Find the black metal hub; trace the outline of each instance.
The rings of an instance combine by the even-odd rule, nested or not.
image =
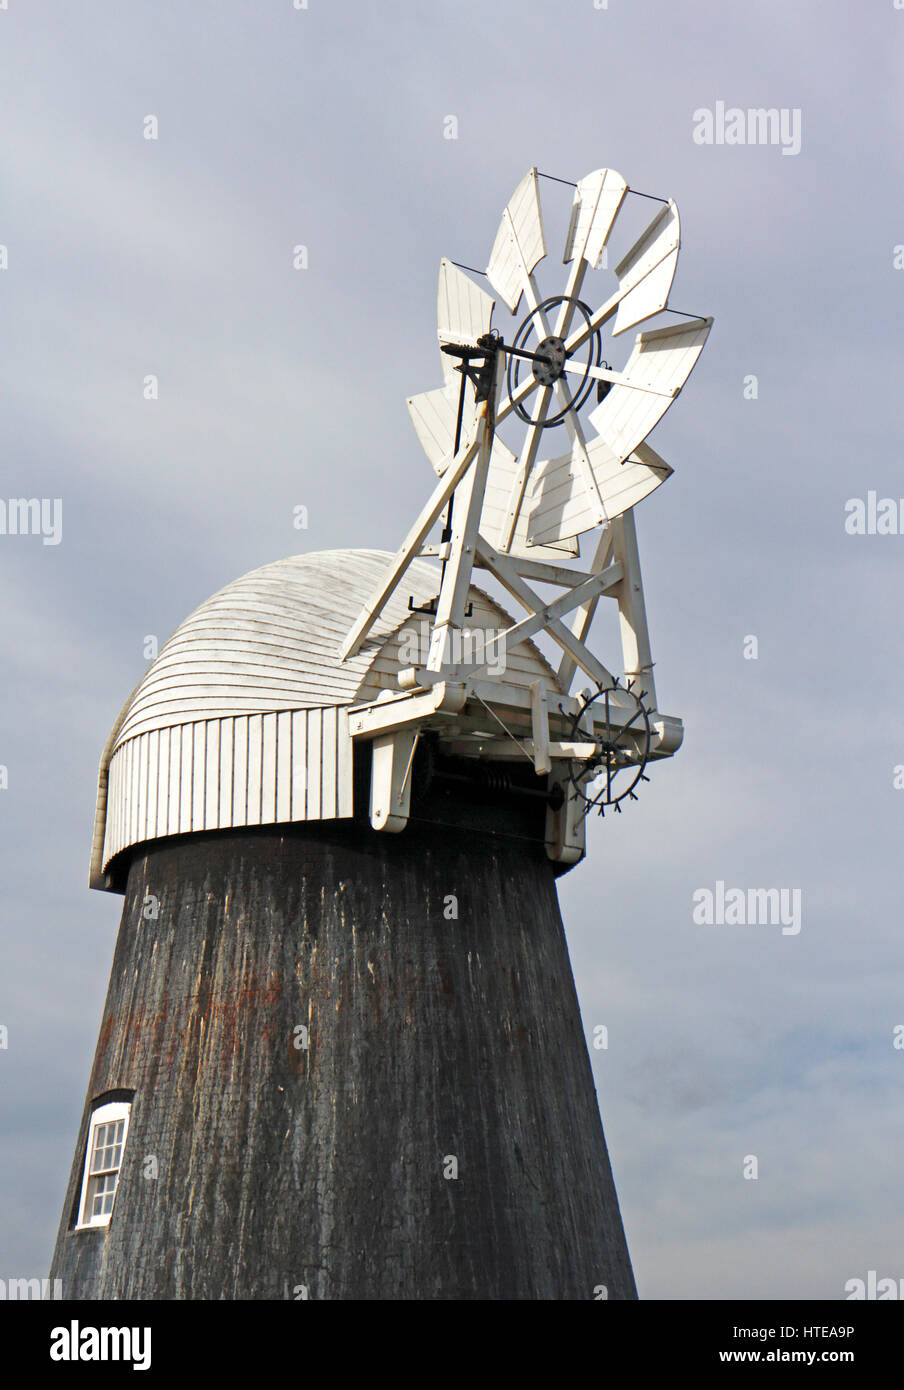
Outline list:
[[[528,313],[518,329],[511,347],[504,349],[508,355],[507,386],[510,398],[515,395],[519,387],[525,358],[529,359],[534,381],[538,387],[548,388],[562,381],[562,385],[557,387],[557,410],[546,409],[535,418],[520,400],[514,406],[515,413],[526,423],[544,429],[562,424],[569,411],[579,412],[595,384],[589,370],[601,360],[602,339],[600,329],[593,329],[591,310],[582,300],[559,294],[545,300]],[[548,315],[566,303],[572,305],[572,312],[582,319],[587,335],[579,358],[574,351],[570,356],[572,365],[579,369],[573,373],[574,380],[566,379],[565,365],[569,358],[565,342],[558,336],[550,335],[542,339],[536,347],[528,346],[532,334],[538,336],[545,328]]]
[[[533,375],[539,384],[549,386],[563,377],[566,354],[564,339],[551,335],[538,344],[535,350],[535,359],[533,363]]]

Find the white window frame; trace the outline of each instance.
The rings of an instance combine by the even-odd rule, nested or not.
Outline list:
[[[118,1101],[101,1104],[92,1111],[89,1124],[77,1221],[75,1229],[87,1229],[107,1226],[110,1222],[118,1189],[118,1184],[128,1133],[131,1103]],[[101,1126],[123,1121],[122,1137],[119,1146],[119,1160],[117,1165],[91,1172],[97,1134]],[[112,1176],[114,1180],[113,1195],[109,1212],[90,1217],[87,1210],[90,1193],[92,1204],[95,1193],[92,1179]]]

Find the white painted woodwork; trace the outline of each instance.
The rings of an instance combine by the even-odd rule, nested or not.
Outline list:
[[[634,514],[628,511],[613,523],[613,557],[620,562],[623,570],[623,578],[614,591],[618,605],[625,678],[651,710],[656,708],[656,693],[653,672],[653,663],[648,630]]]
[[[458,405],[458,377],[455,385],[436,389],[408,398],[407,406],[414,429],[428,459],[437,474],[442,478],[452,460]],[[481,532],[495,545],[500,545],[508,529],[510,500],[519,470],[518,460],[497,434],[494,441],[481,521]],[[550,547],[538,547],[528,542],[527,533],[528,519],[526,510],[522,507],[509,550],[512,554],[529,556],[536,559],[558,559],[564,554],[577,554],[578,547],[571,537]],[[466,389],[466,401],[470,399],[473,411],[473,390],[469,385]]]
[[[620,298],[612,333],[616,336],[666,308],[675,272],[680,244],[680,223],[677,207],[671,199],[653,219],[635,244],[615,268]]]
[[[589,422],[616,456],[624,459],[642,442],[662,417],[687,380],[697,361],[710,331],[712,318],[686,321],[637,334],[634,348],[624,370],[625,377],[644,385],[657,387],[664,394],[654,394],[625,385],[614,385],[605,398],[590,414]]]
[[[396,691],[389,699],[390,691],[384,690],[373,700],[350,708],[347,713],[349,731],[354,739],[360,737],[365,739],[386,734],[407,726],[416,721],[437,725],[443,719],[452,720],[463,709],[467,696],[464,684],[437,683],[428,690],[416,690],[409,694]]]
[[[408,610],[408,597],[421,605],[437,593],[439,568],[415,559],[378,618],[361,653],[342,664],[337,657],[339,642],[392,556],[380,551],[338,551],[292,557],[246,575],[211,597],[176,629],[125,704],[105,749],[100,772],[91,868],[91,886],[104,887],[104,871],[116,854],[133,845],[174,834],[352,816],[352,734],[348,726],[347,709],[391,691],[398,698],[398,672],[406,664],[403,647],[429,620]],[[528,693],[533,681],[556,690],[555,673],[529,641],[510,652],[505,678]],[[512,617],[474,586],[467,599],[474,609],[465,627],[489,633],[511,627]]]
[[[596,745],[575,742],[568,729],[580,704],[566,693],[578,669],[605,687],[615,678],[584,642],[603,594],[618,600],[625,672],[641,677],[652,709],[653,757],[671,756],[684,736],[681,721],[658,713],[632,508],[673,471],[645,441],[693,370],[712,323],[702,318],[638,334],[624,371],[593,367],[590,376],[611,383],[607,396],[587,417],[597,434],[588,438],[576,411],[565,412],[568,453],[536,463],[542,432],[528,425],[520,459],[494,432],[494,426],[538,388],[530,373],[511,398],[476,404],[470,384],[465,391],[459,450],[453,455],[461,376],[443,353],[444,387],[408,399],[410,419],[439,480],[395,556],[379,551],[336,551],[288,558],[245,575],[209,598],[178,627],[128,699],[105,747],[100,770],[91,863],[91,884],[102,888],[114,857],[133,846],[163,837],[232,828],[348,818],[353,812],[353,743],[372,743],[371,825],[398,833],[408,820],[413,758],[421,728],[431,728],[466,756],[530,757],[537,772],[566,784],[569,765],[591,756]],[[573,330],[573,304],[559,305],[554,328],[571,353],[611,319],[618,334],[666,308],[680,242],[677,208],[667,204],[616,268],[618,291]],[[541,296],[532,271],[546,253],[536,168],[521,181],[504,211],[486,273],[507,308],[537,310]],[[576,188],[565,252],[568,297],[581,295],[586,270],[598,266],[628,187],[612,170],[596,170]],[[443,260],[437,290],[438,343],[473,343],[491,327],[495,300],[450,261]],[[561,810],[547,815],[547,850],[559,863],[572,864],[585,853],[584,801],[571,789]],[[526,612],[517,621],[471,583],[474,565],[488,569]],[[606,527],[589,572],[557,563],[580,552],[576,537],[602,524]],[[454,501],[450,539],[429,547],[444,567],[419,559],[449,501]],[[564,653],[556,673],[530,639],[541,631]],[[565,382],[540,391],[540,403],[568,404]],[[550,600],[536,593],[528,579],[564,590]],[[537,336],[551,332],[546,315],[536,313]],[[435,598],[435,614],[409,610]],[[468,654],[476,634],[484,644],[483,654]]]
[[[701,319],[639,333],[623,376],[658,389],[657,393],[616,384],[588,418],[597,435],[586,443],[599,496],[594,496],[587,487],[576,450],[538,466],[528,527],[528,538],[542,544],[582,532],[623,513],[660,484],[671,471],[645,441],[693,370],[708,336],[712,319]]]
[[[383,613],[387,604],[418,555],[421,547],[478,453],[486,430],[486,402],[478,404],[473,423],[473,435],[462,440],[461,446],[446,474],[442,477],[405,538],[401,547],[384,572],[339,648],[339,657],[342,663],[356,656]]]
[[[456,489],[455,505],[449,524],[449,557],[441,572],[441,581],[432,628],[430,649],[426,665],[431,672],[439,672],[445,663],[448,639],[463,628],[468,602],[470,580],[494,437],[492,424],[499,392],[499,377],[504,365],[501,353],[495,352],[493,358],[487,360],[486,369],[494,384],[489,391],[483,414],[478,454]]]
[[[489,550],[480,542],[479,552],[485,566],[534,618],[541,618],[540,624],[549,637],[567,653],[572,655],[581,669],[600,685],[613,684],[612,674],[572,633],[552,610],[568,612],[569,592],[548,606],[520,576],[512,559]],[[525,621],[531,626],[525,630],[525,624],[518,624],[526,637],[534,629],[532,618]]]
[[[436,567],[416,559],[408,569],[405,585],[389,598],[360,654],[343,664],[337,658],[338,645],[390,557],[379,551],[338,551],[291,557],[245,575],[211,597],[183,622],[155,659],[123,708],[101,760],[90,882],[103,887],[103,870],[120,850],[149,839],[219,828],[349,816],[352,812],[352,756],[344,708],[355,702],[387,640],[409,617],[408,597],[422,605],[437,592]]]
[[[407,398],[407,407],[416,434],[432,467],[439,476],[443,475],[452,459],[458,406],[458,379],[455,383]],[[471,398],[473,411],[473,392],[469,386],[467,390]]]
[[[411,614],[397,632],[387,640],[361,687],[359,703],[376,700],[382,692],[399,693],[399,672],[411,664],[404,656],[416,642],[419,650],[418,666],[425,665],[429,650],[430,619],[424,615]],[[532,683],[538,681],[553,692],[558,689],[555,673],[539,651],[529,640],[513,643],[506,653],[505,672],[493,680],[528,691]],[[464,622],[463,631],[485,635],[504,632],[513,626],[513,617],[472,584],[469,596],[472,612]]]
[[[290,557],[243,576],[212,596],[184,621],[162,649],[133,694],[116,739],[121,743],[147,730],[210,718],[351,703],[381,643],[407,616],[409,595],[422,604],[436,592],[436,568],[419,560],[411,564],[404,586],[388,600],[365,650],[344,664],[337,661],[337,648],[371,587],[385,569],[389,557],[382,551],[333,551]]]
[[[438,339],[441,345],[445,343],[475,345],[478,338],[489,331],[495,301],[449,260],[444,258],[440,266],[437,300]],[[446,383],[453,385],[456,403],[461,375],[455,371],[457,360],[443,352],[441,356]]]
[[[591,493],[586,486],[584,470],[574,450],[541,465],[537,474],[527,526],[528,537],[537,541],[568,535],[579,535],[617,517],[647,496],[671,475],[673,469],[642,440],[626,459],[618,458],[598,435],[586,444],[586,453],[596,484],[596,493]]]
[[[586,803],[568,778],[568,764],[554,764],[549,780],[550,787],[557,782],[565,793],[564,804],[557,810],[547,807],[546,824],[546,851],[551,860],[566,865],[573,865],[581,860],[586,852]]]
[[[613,565],[600,575],[593,576],[546,604],[520,577],[505,558],[497,556],[494,562],[486,561],[493,572],[529,611],[529,615],[503,632],[498,640],[498,650],[507,655],[509,645],[514,646],[543,630],[573,654],[579,665],[599,683],[610,682],[611,676],[589,651],[559,620],[586,600],[614,587],[622,578],[621,565]],[[491,663],[477,664],[453,664],[442,668],[442,677],[453,681],[465,679],[473,672],[482,671]],[[437,678],[435,667],[428,667],[417,675],[424,679]]]
[[[535,772],[539,775],[550,773],[551,767],[548,716],[546,704],[546,692],[540,681],[531,684],[531,703],[532,747]]]
[[[676,752],[683,742],[684,734],[683,722],[674,716],[658,715],[651,723],[652,738],[650,755],[652,759],[671,756]]]
[[[418,735],[416,728],[408,727],[397,731],[379,735],[372,741],[372,767],[370,801],[370,821],[373,829],[395,833],[403,831],[409,819],[412,777],[412,764]]]
[[[598,266],[615,219],[627,191],[627,183],[615,170],[601,169],[589,174],[580,180],[575,191],[570,224],[567,235],[563,261],[567,263],[575,259],[584,259],[594,270]]]
[[[570,624],[573,633],[578,640],[585,642],[594,619],[600,596],[594,596],[578,608]],[[611,526],[606,526],[600,533],[591,567],[591,573],[601,573],[611,560],[614,536]],[[573,657],[566,655],[561,660],[557,674],[560,687],[564,692],[569,692],[577,667]]]
[[[522,179],[505,208],[487,268],[487,277],[501,299],[513,313],[516,309],[525,289],[525,271],[528,276],[546,253],[537,179],[537,170],[533,167]]]
[[[535,759],[538,749],[536,742],[530,737],[515,739],[501,734],[499,738],[483,736],[448,740],[444,742],[444,750],[456,756],[474,756],[477,751],[482,756],[504,761],[523,762],[526,758]],[[556,759],[589,759],[598,751],[595,743],[566,740],[551,740],[543,744],[541,752],[546,762]]]

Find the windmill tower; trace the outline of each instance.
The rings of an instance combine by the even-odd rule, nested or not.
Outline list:
[[[591,1299],[636,1297],[555,891],[555,878],[584,857],[587,814],[622,809],[652,762],[677,751],[683,726],[657,709],[632,508],[672,472],[644,440],[692,371],[712,321],[695,317],[640,332],[621,370],[603,360],[603,343],[667,309],[679,244],[677,208],[668,200],[615,268],[616,289],[595,311],[581,298],[631,190],[613,170],[598,170],[575,185],[563,293],[541,298],[535,271],[546,250],[537,170],[530,170],[506,207],[485,275],[517,323],[507,340],[492,325],[494,299],[452,261],[441,262],[438,299],[444,385],[408,401],[415,429],[439,478],[397,553],[340,551],[290,557],[240,578],[207,600],[178,628],[127,701],[102,756],[90,885],[125,897],[105,1009],[53,1262],[67,1298]],[[586,645],[600,600],[616,602],[622,643],[618,677]],[[475,581],[475,570],[523,609],[519,619]],[[597,530],[587,563],[579,539]]]

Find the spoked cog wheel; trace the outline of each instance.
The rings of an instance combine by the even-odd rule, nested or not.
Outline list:
[[[602,817],[609,809],[621,814],[623,800],[638,800],[635,789],[639,783],[651,780],[645,774],[651,743],[650,714],[644,702],[646,692],[636,689],[634,680],[623,685],[617,682],[587,694],[572,721],[570,736],[575,742],[596,743],[598,752],[590,761],[572,761],[568,779],[585,803],[584,815],[595,809]]]

